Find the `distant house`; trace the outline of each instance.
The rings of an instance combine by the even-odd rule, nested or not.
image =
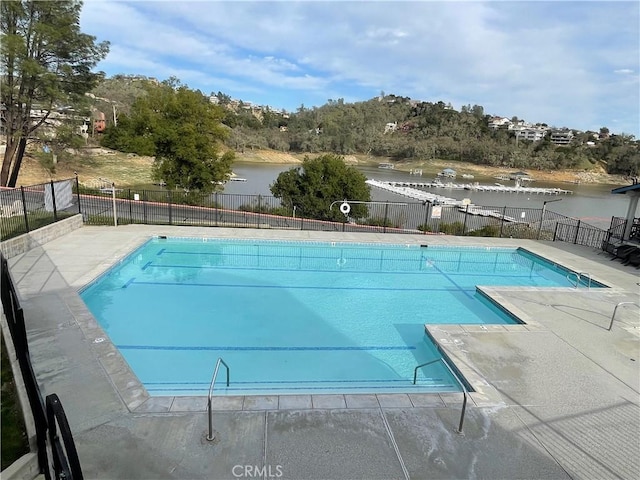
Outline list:
[[[538,141],[543,139],[546,134],[546,129],[542,128],[520,128],[515,131],[516,138],[521,139],[533,141]]]
[[[505,117],[492,117],[488,123],[488,127],[492,129],[509,128],[507,127],[511,124],[511,120]]]
[[[105,131],[106,127],[106,122],[105,115],[103,112],[97,111],[95,112],[94,113],[94,131],[97,133],[102,133]]]
[[[569,145],[572,140],[574,136],[571,131],[555,131],[551,133],[550,138],[551,143],[558,145]]]

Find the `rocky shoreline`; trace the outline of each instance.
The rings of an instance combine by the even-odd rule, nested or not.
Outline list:
[[[134,178],[140,182],[145,177],[149,183],[153,161],[152,157],[140,157],[99,148],[100,153],[92,152],[90,161],[83,161],[80,154],[70,162],[62,162],[56,165],[56,172],[52,175],[40,165],[36,159],[28,155],[25,157],[18,180],[18,185],[33,185],[57,179],[70,178],[77,172],[81,179],[107,177],[118,185],[129,185]],[[507,175],[517,169],[504,167],[494,167],[461,162],[452,162],[439,160],[417,161],[394,161],[388,158],[363,155],[345,155],[345,162],[352,165],[361,165],[376,166],[380,163],[391,161],[397,170],[408,172],[413,169],[423,169],[426,175],[434,175],[445,168],[454,168],[459,175],[470,174],[476,176],[495,177],[501,175]],[[619,175],[608,175],[600,166],[590,170],[560,170],[556,171],[534,170],[525,170],[537,181],[583,184],[623,185],[631,183],[629,179]],[[236,161],[250,163],[289,164],[293,166],[301,163],[307,154],[296,154],[267,150],[253,150],[255,151],[236,152]],[[101,168],[100,164],[104,164],[104,172]]]

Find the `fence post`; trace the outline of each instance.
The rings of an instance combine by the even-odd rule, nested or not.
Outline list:
[[[577,223],[576,231],[573,244],[577,244],[581,222],[581,220],[578,220],[578,225]]]
[[[465,215],[463,224],[462,235],[464,236],[466,233],[466,227],[468,215],[469,204],[467,204],[466,207],[465,211]]]
[[[113,206],[114,226],[118,227],[117,226],[117,208],[116,204],[115,187],[115,183],[112,183],[112,200]]]
[[[79,181],[77,172],[73,172],[75,173],[76,189],[77,193],[78,209],[78,213],[82,215],[80,200]]]
[[[167,192],[168,198],[168,209],[169,225],[172,225],[172,212],[171,195],[171,191],[169,191]]]
[[[215,211],[215,226],[218,226],[218,192],[215,192],[214,203],[215,203],[214,207]]]
[[[132,208],[131,190],[129,189],[128,188],[128,193],[129,211],[130,215],[129,219],[130,223],[133,223]]]
[[[501,220],[501,224],[499,238],[502,238],[504,222],[504,218],[506,214],[506,206],[504,206]]]
[[[259,230],[260,226],[260,222],[261,216],[260,218],[261,212],[261,196],[259,193],[257,201],[258,208],[257,223],[257,227]]]
[[[143,223],[146,224],[147,224],[147,214],[146,209],[147,195],[146,190],[143,190]]]
[[[426,202],[424,203],[425,207],[425,212],[424,231],[424,235],[426,235],[428,230],[428,222],[429,218],[430,202]]]
[[[559,223],[560,222],[556,222],[556,226],[554,230],[553,242],[554,241],[556,241],[557,234]]]
[[[386,228],[388,213],[388,205],[389,207],[388,201],[386,201],[385,206],[384,214],[383,227],[383,233],[386,233]]]
[[[537,240],[540,240],[541,232],[543,225],[545,215],[546,205],[546,200],[543,204],[543,205],[541,213],[541,218],[539,227],[537,235]]]
[[[51,191],[52,203],[54,219],[57,223],[58,218],[57,217],[57,209],[55,199],[55,191],[54,184],[53,180],[50,181]]]
[[[24,187],[22,186],[20,187],[21,191],[21,195],[23,207],[23,211],[25,224],[27,234],[30,231],[29,228],[27,212],[25,196],[24,191]]]

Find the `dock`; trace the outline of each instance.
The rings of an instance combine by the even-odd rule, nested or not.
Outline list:
[[[384,182],[396,187],[429,188],[443,188],[455,190],[485,191],[490,192],[515,193],[549,195],[573,194],[573,191],[556,188],[528,187],[518,186],[507,186],[499,184],[493,185],[482,185],[477,183],[469,184],[461,184],[450,182],[445,183],[440,181],[426,182],[404,181],[390,181]]]
[[[404,184],[405,183],[411,183],[414,185],[419,185],[422,183],[410,182],[385,182],[369,179],[366,183],[379,189],[424,202],[435,203],[445,205],[452,205],[463,206],[463,201],[423,191]]]
[[[376,188],[420,201],[437,205],[445,205],[456,206],[460,212],[470,215],[491,217],[515,223],[520,223],[520,221],[512,217],[506,216],[499,212],[494,210],[490,210],[483,207],[468,203],[468,199],[465,201],[426,192],[412,187],[394,185],[402,182],[383,182],[369,179],[366,183]]]

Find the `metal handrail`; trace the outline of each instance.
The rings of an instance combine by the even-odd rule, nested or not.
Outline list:
[[[614,320],[618,307],[624,305],[634,305],[640,307],[639,303],[631,302],[620,302],[615,306],[611,319],[610,323],[607,329],[609,331],[611,330]]]
[[[230,370],[227,364],[219,357],[216,362],[216,363],[209,390],[208,395],[207,409],[208,411],[208,426],[209,428],[207,438],[206,436],[207,441],[212,441],[216,438],[213,432],[212,411],[211,404],[213,391],[219,368],[220,364],[223,364],[226,368],[226,386],[229,387]]]
[[[416,366],[414,370],[414,378],[413,383],[415,386],[417,379],[417,373],[418,369],[436,362],[441,361],[449,371],[453,377],[462,389],[463,393],[463,402],[461,414],[458,428],[455,432],[459,434],[463,434],[463,424],[466,410],[467,398],[467,391],[463,383],[458,377],[457,375],[444,358],[438,358],[420,365]]]
[[[588,280],[587,288],[590,289],[591,285],[592,279],[590,274],[586,272],[574,272],[572,271],[567,274],[567,279],[571,284],[571,280],[570,277],[575,275],[576,279],[574,288],[578,288],[580,284],[583,277],[587,278]]]

